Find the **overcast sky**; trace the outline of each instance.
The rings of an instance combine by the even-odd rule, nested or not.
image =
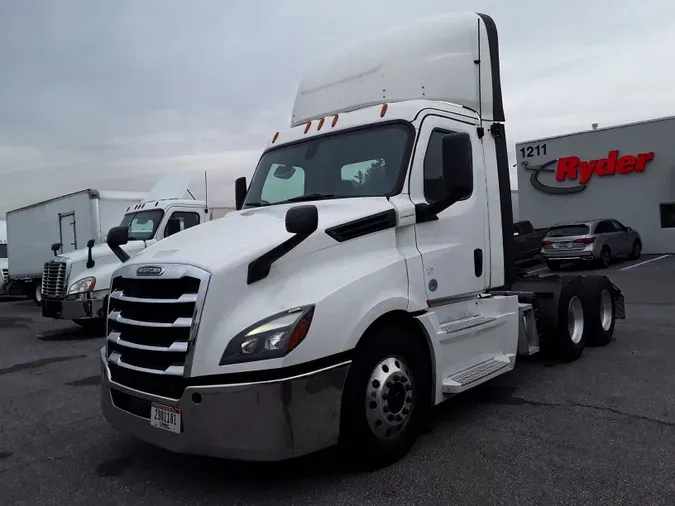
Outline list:
[[[593,121],[606,125],[675,114],[675,1],[567,0],[452,1],[448,0],[145,0],[0,0],[0,215],[10,209],[82,188],[148,190],[164,172],[180,170],[209,171],[209,199],[220,205],[233,204],[233,179],[252,172],[262,148],[275,131],[288,125],[296,87],[303,74],[331,48],[361,34],[439,12],[470,10],[489,13],[498,24],[509,149],[521,140],[588,128]]]

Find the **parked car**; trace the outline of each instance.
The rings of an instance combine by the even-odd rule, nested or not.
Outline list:
[[[541,258],[546,261],[548,267],[553,270],[560,268],[563,262],[583,263],[588,262],[597,262],[604,268],[608,267],[614,259],[621,257],[639,259],[642,249],[642,242],[640,234],[630,227],[626,227],[616,219],[594,219],[596,220],[579,221],[556,225],[551,227],[541,245]]]
[[[550,228],[543,228],[535,229],[530,221],[519,221],[514,223],[513,233],[515,245],[515,254],[516,262],[520,262],[534,258],[540,251],[541,242],[545,237]]]

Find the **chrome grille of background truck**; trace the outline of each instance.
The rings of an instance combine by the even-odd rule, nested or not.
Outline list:
[[[44,297],[51,298],[61,298],[65,297],[67,288],[68,266],[67,262],[53,260],[46,263],[45,262],[42,279],[42,286],[41,290]]]
[[[179,398],[185,386],[183,379],[189,375],[191,356],[209,276],[207,272],[192,266],[178,265],[135,265],[119,268],[112,279],[108,311],[106,352],[112,380],[134,389],[167,397]]]

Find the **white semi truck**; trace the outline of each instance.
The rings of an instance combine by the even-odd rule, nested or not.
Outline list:
[[[621,291],[604,276],[518,277],[513,259],[513,224],[496,26],[488,15],[469,13],[438,16],[372,36],[331,58],[299,84],[290,128],[275,133],[260,158],[248,189],[243,178],[236,182],[237,212],[152,245],[121,266],[112,276],[106,344],[100,351],[102,410],[110,424],[127,434],[171,451],[248,460],[278,460],[300,455],[336,444],[355,462],[380,467],[401,458],[411,447],[429,408],[514,368],[517,357],[542,351],[567,362],[580,357],[587,343],[607,344],[625,308]],[[127,228],[111,230],[107,243],[116,251],[127,241]]]
[[[7,226],[9,274],[12,292],[23,293],[40,304],[42,297],[42,277],[45,263],[58,254],[65,254],[85,247],[88,242],[105,245],[105,237],[108,230],[119,223],[119,218],[130,205],[134,205],[141,201],[145,194],[137,192],[111,191],[87,189],[54,198],[10,211],[6,216]]]
[[[42,316],[50,318],[71,320],[79,325],[92,328],[103,327],[105,320],[104,304],[108,295],[112,272],[122,263],[106,244],[96,245],[92,238],[86,248],[59,255],[44,264],[42,280]],[[130,256],[154,243],[178,232],[224,215],[225,208],[209,208],[205,201],[184,198],[193,175],[185,172],[168,176],[157,182],[151,191],[137,202],[118,213],[116,221],[129,230],[129,243],[123,248]]]

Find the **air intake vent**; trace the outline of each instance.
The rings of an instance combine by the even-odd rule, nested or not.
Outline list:
[[[326,233],[338,242],[341,242],[356,238],[395,227],[396,223],[396,215],[394,209],[370,216],[362,218],[340,225],[326,229]]]
[[[66,294],[68,269],[68,265],[66,262],[58,261],[52,261],[45,263],[43,273],[41,290],[44,298],[63,298]]]

